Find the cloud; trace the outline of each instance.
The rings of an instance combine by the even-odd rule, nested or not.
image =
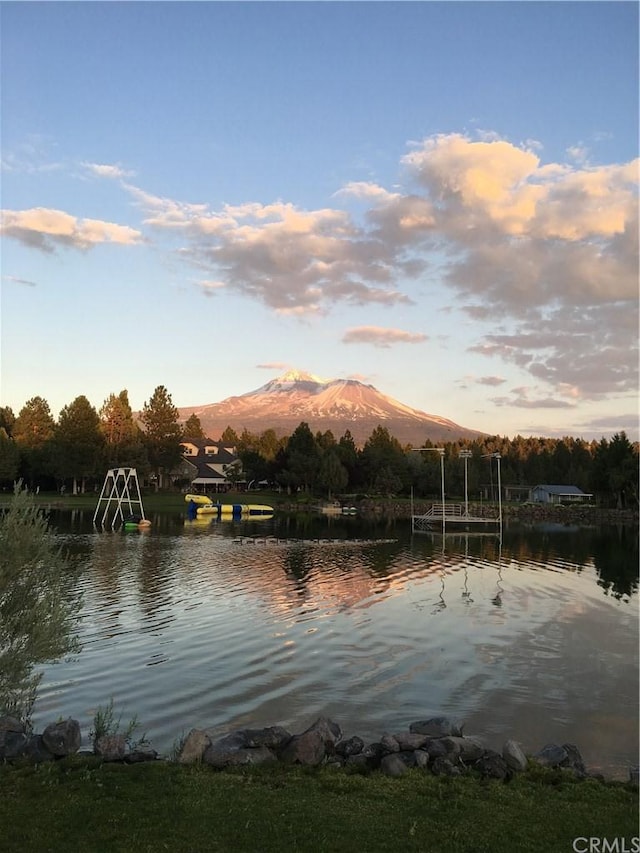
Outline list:
[[[571,403],[564,400],[548,396],[531,398],[530,393],[530,389],[522,387],[512,389],[509,395],[505,396],[490,398],[490,401],[499,407],[535,409],[570,409],[575,407]]]
[[[401,343],[411,343],[409,344],[421,343],[427,340],[427,336],[419,333],[412,333],[403,330],[391,328],[384,328],[376,326],[361,326],[346,330],[342,338],[342,342],[347,344],[356,343],[362,343],[371,344],[377,347],[387,348],[393,345]]]
[[[271,370],[269,371],[278,370],[288,370],[290,366],[286,363],[282,362],[269,362],[265,363],[256,364],[256,368],[260,369]]]
[[[531,312],[512,333],[486,334],[480,343],[468,349],[472,352],[491,357],[498,357],[529,372],[532,377],[549,385],[557,392],[567,394],[566,389],[571,389],[571,396],[577,399],[603,399],[612,394],[636,394],[638,378],[638,344],[636,311],[624,301],[585,308],[565,306],[546,312]]]
[[[45,208],[33,208],[28,210],[18,211],[0,210],[0,234],[16,239],[28,246],[52,253],[58,245],[80,249],[87,249],[101,243],[115,243],[125,245],[137,244],[142,241],[142,233],[130,227],[99,220],[89,219],[79,219],[63,211]]]
[[[36,282],[11,275],[3,274],[2,278],[7,281],[17,284],[25,286],[33,287],[37,286]]]
[[[411,260],[403,258],[403,250],[385,243],[356,225],[345,211],[330,208],[303,210],[292,204],[279,201],[265,205],[255,202],[238,205],[225,205],[220,211],[213,211],[203,204],[187,204],[153,195],[129,184],[124,185],[145,212],[145,223],[154,229],[181,234],[189,241],[181,250],[182,257],[202,269],[208,269],[230,289],[262,302],[281,314],[297,316],[326,313],[333,304],[341,301],[356,305],[408,303],[412,301],[395,286],[396,277],[411,267]]]
[[[91,173],[99,177],[103,177],[111,179],[121,179],[135,175],[133,171],[124,170],[119,164],[100,164],[84,162],[82,165]]]
[[[581,426],[591,434],[610,435],[624,431],[632,441],[638,440],[640,424],[640,420],[637,412],[625,414],[598,417],[585,422]]]
[[[49,138],[41,134],[28,134],[26,138],[10,151],[4,146],[0,163],[2,171],[13,172],[20,172],[28,174],[39,174],[57,171],[63,169],[63,164],[51,159],[50,150],[53,146]]]
[[[210,280],[202,280],[198,282],[198,284],[204,294],[209,297],[214,296],[217,291],[224,290],[226,287],[226,283],[222,281]]]
[[[476,379],[477,384],[495,387],[503,384],[507,381],[503,377],[497,376],[483,376]]]
[[[340,305],[366,307],[411,304],[415,288],[428,297],[430,288],[449,287],[451,306],[474,320],[479,333],[471,351],[517,366],[546,389],[528,400],[565,400],[571,387],[574,401],[635,393],[638,383],[638,161],[597,165],[589,161],[586,143],[580,141],[566,151],[566,162],[543,161],[544,146],[533,138],[516,145],[488,129],[474,134],[437,134],[410,144],[400,164],[400,179],[388,189],[373,181],[349,181],[332,195],[331,206],[305,209],[281,199],[212,206],[204,201],[187,202],[153,194],[127,180],[131,174],[118,164],[84,163],[85,168],[97,176],[116,179],[130,196],[145,225],[184,262],[198,269],[202,293],[237,293],[261,303],[281,315],[300,318],[325,315]],[[99,242],[139,243],[142,233],[124,226],[77,219],[60,211],[37,210],[7,213],[4,233],[47,252],[59,244],[87,248]],[[417,341],[406,331],[401,339],[354,329],[345,332],[345,342],[365,341],[380,346]]]

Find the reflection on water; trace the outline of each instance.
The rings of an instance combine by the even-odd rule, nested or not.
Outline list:
[[[51,519],[71,554],[81,563],[84,600],[81,628],[82,651],[75,659],[47,667],[34,717],[36,724],[72,714],[88,734],[96,707],[112,699],[125,718],[137,714],[155,747],[165,753],[190,727],[205,726],[221,733],[237,727],[277,724],[299,731],[321,713],[334,717],[349,735],[373,739],[426,716],[443,713],[466,721],[466,732],[484,735],[495,748],[508,736],[517,737],[531,751],[551,741],[578,743],[588,763],[611,775],[625,775],[627,765],[636,761],[638,707],[637,532],[628,529],[506,528],[502,544],[493,537],[416,535],[412,538],[408,524],[305,517],[265,521],[188,523],[180,516],[158,516],[150,532],[96,532],[84,516],[59,514]]]

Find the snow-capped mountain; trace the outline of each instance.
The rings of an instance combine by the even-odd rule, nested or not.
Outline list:
[[[409,443],[418,446],[428,439],[434,442],[477,437],[482,433],[461,426],[446,418],[416,410],[382,393],[371,385],[350,379],[324,380],[310,374],[298,371],[288,371],[255,390],[239,396],[232,396],[218,403],[180,409],[180,415],[184,420],[194,413],[199,417],[205,434],[214,439],[218,438],[227,426],[234,428],[238,434],[245,428],[254,434],[272,428],[278,436],[290,434],[304,420],[313,432],[331,430],[338,440],[348,428],[357,445],[362,445],[378,425],[386,427],[402,444]]]

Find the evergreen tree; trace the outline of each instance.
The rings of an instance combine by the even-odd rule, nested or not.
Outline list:
[[[27,401],[19,413],[13,427],[13,437],[22,448],[40,448],[53,437],[55,426],[55,421],[52,415],[47,401],[41,397],[37,396]]]
[[[306,491],[315,485],[320,459],[320,452],[307,422],[301,422],[290,437],[280,461],[278,475],[278,481],[289,488],[300,488]]]
[[[164,477],[179,464],[182,459],[182,450],[181,446],[182,434],[179,424],[179,414],[177,409],[173,404],[171,396],[165,387],[160,385],[155,390],[149,401],[145,403],[140,417],[144,428],[144,440],[147,450],[150,465],[156,476],[156,488],[162,488]]]
[[[4,428],[0,426],[0,482],[14,482],[18,475],[20,460],[20,452],[18,446],[14,440],[8,436]]]
[[[606,504],[621,509],[638,508],[638,447],[631,444],[624,431],[613,436],[610,443],[603,438],[596,448],[592,475],[593,491],[599,493]]]
[[[55,422],[50,410],[48,403],[44,398],[37,396],[27,401],[19,413],[12,428],[12,436],[19,448],[21,456],[20,473],[32,487],[40,483],[45,478],[51,475],[51,442],[55,429]]]
[[[378,426],[373,431],[363,448],[360,459],[365,480],[372,489],[377,489],[376,482],[387,493],[400,491],[404,485],[410,482],[410,469],[406,458],[401,446],[397,440],[390,435],[386,427]]]
[[[12,409],[8,407],[0,407],[0,431],[3,429],[8,437],[12,437],[14,424],[16,419]]]
[[[326,490],[330,500],[333,493],[343,491],[347,485],[348,481],[348,473],[345,467],[341,463],[337,452],[333,449],[328,449],[323,453],[320,461],[317,478],[318,485],[322,488]]]
[[[327,430],[323,433],[318,431],[315,436],[316,445],[323,451],[327,450],[330,448],[335,447],[336,441],[334,436],[331,430]]]
[[[61,480],[73,478],[73,494],[84,491],[87,477],[95,477],[100,471],[102,467],[104,437],[100,427],[100,417],[85,396],[81,395],[61,410],[52,442],[53,462],[55,474]]]
[[[101,430],[108,446],[125,445],[131,443],[137,436],[137,429],[128,397],[127,389],[121,391],[118,395],[110,394],[100,410],[100,418]]]
[[[126,388],[117,395],[111,394],[104,403],[100,411],[100,428],[105,441],[105,455],[106,467],[111,468],[123,466],[139,468],[145,470],[147,466],[146,457],[146,451],[142,443],[141,431],[135,421],[128,397]]]
[[[352,487],[359,484],[362,480],[360,476],[358,451],[351,433],[348,428],[338,442],[336,448],[336,452],[341,463],[347,472],[348,476],[348,481],[347,486]]]
[[[246,479],[249,485],[255,487],[257,483],[263,480],[271,480],[271,464],[257,451],[248,448],[248,450],[240,451],[239,456]]]
[[[206,438],[199,417],[194,413],[189,416],[182,428],[182,436],[186,441],[195,440],[202,440]]]
[[[238,447],[239,439],[235,429],[228,425],[223,432],[220,440],[225,446],[230,447]]]
[[[274,430],[270,428],[261,433],[258,440],[258,446],[257,448],[263,457],[268,461],[273,461],[279,449],[282,445],[282,440],[278,439]]]

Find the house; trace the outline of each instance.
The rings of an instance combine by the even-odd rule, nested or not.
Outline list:
[[[580,488],[570,485],[548,485],[538,485],[531,490],[530,501],[551,504],[588,503],[594,495],[583,492]]]
[[[186,479],[190,479],[191,491],[205,493],[227,491],[231,488],[232,484],[241,489],[246,488],[246,482],[242,473],[242,466],[234,447],[208,439],[190,439],[182,442],[184,456],[183,461],[189,471]]]

